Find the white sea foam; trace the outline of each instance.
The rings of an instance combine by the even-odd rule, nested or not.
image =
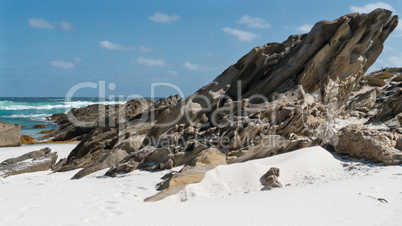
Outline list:
[[[0,101],[0,106],[5,105],[10,105],[8,104],[13,103],[13,101]]]
[[[44,121],[47,119],[45,118],[52,115],[50,114],[12,114],[14,115],[2,116],[5,118],[27,118],[32,120],[33,121]]]
[[[65,109],[80,108],[88,106],[94,104],[103,104],[107,105],[112,104],[124,104],[125,102],[110,101],[100,102],[79,101],[75,101],[77,102],[66,102],[58,104],[52,105],[16,105],[0,106],[0,110],[15,110],[13,111],[20,110],[42,110],[61,109]]]

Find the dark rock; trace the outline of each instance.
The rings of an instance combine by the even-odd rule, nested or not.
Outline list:
[[[123,118],[112,120],[123,120],[124,127],[114,126],[110,126],[110,120],[106,122],[107,126],[98,126],[94,128],[87,128],[90,130],[76,147],[70,154],[67,159],[63,161],[53,170],[59,172],[80,168],[84,168],[72,177],[78,179],[96,171],[111,167],[107,174],[109,176],[116,176],[115,169],[125,173],[138,168],[140,162],[129,162],[114,169],[112,168],[116,165],[129,154],[137,150],[141,144],[147,131],[151,128],[151,121],[149,118],[159,114],[159,110],[168,108],[167,104],[176,104],[179,96],[172,96],[170,97],[156,101],[148,108],[150,101],[145,99],[134,99],[127,102],[124,109],[125,111]],[[94,112],[92,108],[96,109],[97,107],[93,106],[89,109],[84,111]],[[155,152],[153,157],[149,155],[149,161],[157,157]],[[163,167],[170,167],[172,163],[168,162]],[[106,115],[110,113],[110,108],[106,107],[109,111]],[[77,108],[74,112],[80,112]],[[70,126],[74,126],[72,123]]]
[[[144,111],[150,106],[151,102],[149,99],[142,98],[140,99],[133,99],[122,105],[116,104],[106,105],[96,104],[88,106],[84,108],[74,108],[66,114],[60,113],[52,115],[50,119],[61,126],[60,127],[48,133],[44,138],[49,138],[53,137],[53,141],[63,141],[75,139],[76,140],[81,140],[89,133],[96,128],[101,127],[108,127],[117,128],[120,124],[125,123]]]
[[[50,118],[49,117],[49,121],[52,121],[57,124],[61,125],[66,123],[69,122],[69,121],[66,114],[62,113],[55,113],[57,114],[52,114]]]
[[[28,173],[40,171],[45,171],[51,169],[54,165],[57,159],[57,153],[51,153],[51,151],[48,147],[37,151],[30,152],[18,157],[5,160],[0,165],[0,176],[7,177],[12,175],[16,175],[24,173]],[[30,162],[26,160],[32,159]]]
[[[370,111],[375,105],[377,97],[377,92],[379,92],[375,89],[371,89],[365,93],[359,95],[354,98],[350,104],[352,110],[357,110],[361,111],[366,112]]]
[[[124,151],[120,149],[116,149],[118,150],[114,150],[107,152],[105,152],[103,156],[101,156],[98,160],[94,161],[88,166],[81,170],[71,178],[74,179],[79,179],[94,172],[117,165],[122,159],[128,155],[127,152]]]
[[[105,174],[105,176],[108,176],[115,177],[120,173],[128,173],[138,169],[138,167],[139,163],[135,161],[131,160],[128,161],[121,164],[117,164],[117,165],[111,167]]]
[[[42,123],[40,124],[35,125],[31,128],[46,128],[47,127],[45,123]]]
[[[400,114],[402,113],[402,89],[400,89],[397,91],[384,102],[378,112],[370,119],[368,123],[372,123],[387,122],[386,125],[392,129],[398,131],[396,132],[402,133],[402,128],[401,126],[402,118]]]
[[[376,199],[382,203],[388,203],[388,201],[386,199],[382,198],[380,198]]]
[[[273,188],[278,187],[282,187],[282,185],[279,181],[278,178],[280,175],[280,169],[276,167],[271,167],[260,179],[262,185],[266,187],[270,187]]]
[[[113,146],[114,141],[117,135],[117,128],[97,128],[90,132],[86,138],[79,143],[72,151],[69,155],[66,162],[60,166],[58,168],[57,172],[67,171],[73,169],[89,167],[90,165],[103,157],[105,150],[110,150]]]
[[[15,164],[22,161],[29,159],[36,159],[44,156],[50,154],[51,150],[51,149],[47,147],[36,151],[29,152],[21,156],[14,158],[12,158],[5,160],[0,164],[2,165],[6,165]]]

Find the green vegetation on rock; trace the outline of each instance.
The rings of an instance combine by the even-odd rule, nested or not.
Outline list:
[[[393,77],[393,74],[388,72],[383,72],[375,76],[376,78],[381,79],[387,79]]]
[[[391,81],[398,82],[402,82],[402,75],[400,75],[396,77]]]
[[[368,84],[372,86],[381,87],[385,85],[386,83],[381,79],[375,77],[365,76],[364,75],[363,79],[368,81]]]
[[[385,69],[389,72],[402,72],[402,68],[400,67],[392,67],[394,68],[391,68]]]

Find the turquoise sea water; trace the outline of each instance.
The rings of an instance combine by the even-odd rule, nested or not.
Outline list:
[[[55,113],[66,113],[72,108],[85,107],[89,105],[99,103],[99,99],[90,97],[74,98],[70,100],[65,98],[53,97],[0,97],[0,121],[17,124],[21,124],[22,128],[21,133],[27,135],[37,138],[43,135],[38,133],[44,129],[32,129],[33,126],[44,122],[47,126],[47,129],[52,129],[57,128],[57,125],[45,119]],[[117,102],[100,102],[106,104],[116,103]]]

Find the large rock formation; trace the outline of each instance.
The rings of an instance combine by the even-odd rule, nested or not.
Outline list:
[[[126,103],[123,115],[122,112],[123,108],[118,108],[114,107],[114,109],[120,109],[120,112],[111,111],[112,107],[105,106],[106,109],[109,109],[104,115],[96,116],[96,111],[92,114],[85,114],[89,116],[88,120],[82,121],[87,122],[92,119],[94,124],[93,127],[87,127],[90,131],[84,136],[82,140],[77,146],[69,155],[67,159],[61,159],[54,168],[54,171],[59,172],[80,168],[84,168],[75,175],[72,179],[78,179],[96,171],[117,165],[121,160],[134,151],[138,150],[147,132],[152,126],[154,122],[151,118],[157,118],[171,107],[175,105],[179,99],[178,95],[165,98],[152,102],[147,99],[133,99]],[[94,108],[99,109],[100,106],[92,106],[85,108],[87,112],[89,108]],[[94,117],[106,119],[106,121],[93,120]],[[69,126],[76,126],[72,122]],[[78,109],[72,112],[80,112]]]
[[[360,78],[375,61],[382,51],[384,42],[389,35],[396,27],[398,23],[398,16],[392,16],[392,11],[378,9],[368,14],[350,14],[333,21],[319,21],[308,34],[290,36],[284,43],[269,43],[261,47],[257,47],[227,69],[212,82],[199,90],[173,109],[169,116],[160,121],[166,123],[176,120],[180,123],[189,124],[203,123],[212,119],[209,113],[223,105],[228,99],[237,100],[248,98],[251,103],[264,101],[269,102],[273,99],[285,99],[289,101],[300,99],[308,103],[315,102],[328,104],[334,101],[340,106],[349,97],[350,93],[357,85]],[[147,135],[156,138],[169,130],[172,126],[155,126]],[[309,93],[309,98],[304,97]],[[208,102],[213,106],[208,106]]]
[[[111,176],[139,169],[152,170],[167,169],[184,164],[186,170],[167,178],[176,179],[181,186],[199,180],[199,175],[187,182],[186,172],[200,172],[192,162],[198,156],[213,150],[225,158],[225,163],[232,163],[270,156],[316,144],[336,145],[336,130],[333,126],[333,119],[347,107],[346,100],[351,96],[351,92],[360,87],[360,78],[374,62],[382,51],[384,42],[398,24],[398,18],[389,10],[378,9],[368,14],[349,14],[332,21],[319,21],[308,34],[290,36],[284,43],[271,43],[255,48],[226,70],[213,81],[185,99],[169,98],[154,103],[141,114],[133,115],[118,127],[104,126],[93,129],[71,153],[68,158],[58,163],[54,170],[61,171],[85,168],[73,178],[79,178],[99,169],[111,166],[124,157],[119,163],[111,168],[106,174]],[[157,200],[166,195],[151,198]]]
[[[53,168],[54,164],[56,163],[57,157],[57,153],[51,153],[51,148],[44,148],[40,150],[30,152],[18,157],[5,160],[0,165],[0,177],[6,177],[16,175],[24,173],[28,173],[40,171],[45,171]]]
[[[53,141],[80,140],[84,139],[86,135],[96,128],[103,127],[117,127],[119,123],[118,119],[128,120],[146,110],[151,105],[151,100],[143,98],[139,99],[132,99],[123,105],[119,104],[105,105],[97,104],[91,105],[84,108],[74,108],[66,114],[62,113],[52,115],[50,119],[51,120],[60,125],[60,127],[49,132],[44,138],[52,138]]]
[[[402,136],[392,133],[384,131],[379,131],[372,129],[365,128],[364,125],[355,124],[344,127],[340,130],[339,135],[339,141],[335,148],[336,153],[341,154],[347,154],[351,156],[356,158],[360,158],[371,161],[383,163],[387,165],[393,165],[402,163],[402,151],[397,149],[397,142]]]
[[[319,21],[308,34],[290,36],[284,43],[269,43],[261,47],[257,47],[226,70],[213,81],[177,104],[169,113],[158,118],[158,122],[150,129],[143,143],[144,148],[130,154],[115,169],[121,169],[126,172],[130,169],[144,168],[154,170],[167,165],[176,166],[187,163],[181,160],[181,156],[212,147],[216,147],[227,156],[227,162],[232,163],[270,156],[314,144],[323,143],[336,144],[336,133],[330,125],[331,119],[346,107],[344,103],[350,95],[351,91],[358,87],[360,78],[374,62],[382,51],[384,42],[398,24],[398,16],[392,16],[392,11],[378,9],[368,14],[349,14],[332,21]],[[165,153],[158,158],[148,162],[147,157],[154,153]],[[138,155],[146,151],[147,155]],[[194,144],[200,144],[197,149]]]
[[[20,142],[21,132],[21,127],[19,124],[5,123],[7,122],[0,121],[0,147],[12,147],[21,146],[21,140]]]

